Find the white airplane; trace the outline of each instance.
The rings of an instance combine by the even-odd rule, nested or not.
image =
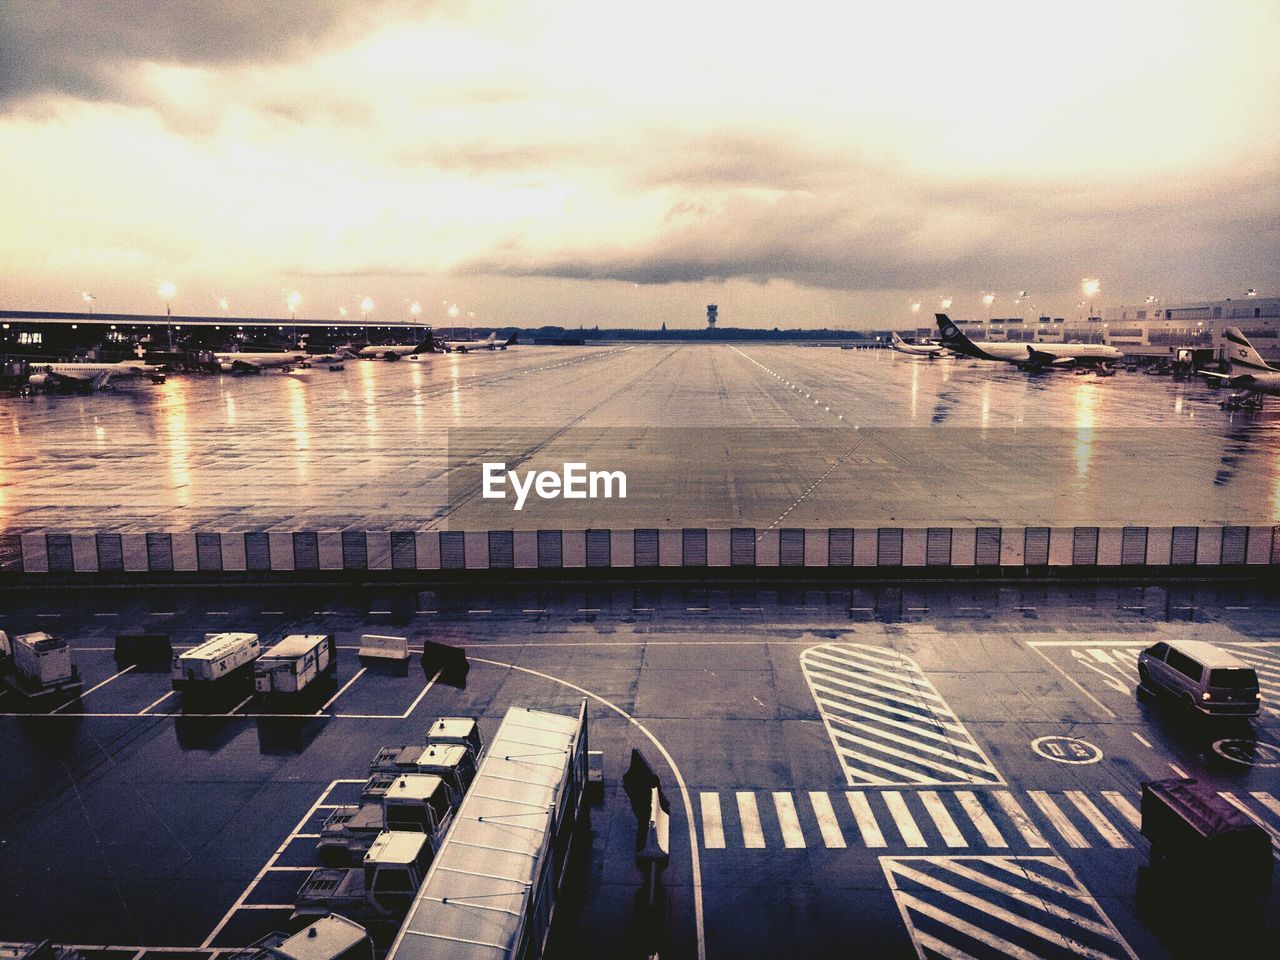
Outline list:
[[[945,314],[939,313],[936,317],[941,336],[941,344],[956,354],[973,358],[1014,363],[1024,369],[1039,370],[1088,365],[1105,366],[1122,358],[1124,354],[1115,347],[1099,344],[1039,343],[987,341],[972,341]]]
[[[53,386],[57,387],[67,385],[94,390],[104,390],[115,380],[150,376],[153,382],[162,383],[165,378],[159,366],[144,363],[139,360],[124,360],[116,363],[78,362],[31,364],[27,383],[33,387]]]
[[[410,356],[418,356],[422,354],[436,352],[435,342],[430,328],[428,328],[425,337],[420,341],[413,344],[370,344],[359,349],[356,355],[361,358],[370,359],[396,360]]]
[[[893,350],[905,354],[915,356],[921,356],[931,359],[954,356],[946,347],[935,341],[926,340],[909,343],[903,340],[896,332],[891,332],[890,346]]]
[[[1232,327],[1225,330],[1223,336],[1230,346],[1228,354],[1229,374],[1223,374],[1207,371],[1200,371],[1204,376],[1222,381],[1232,388],[1241,391],[1223,402],[1223,406],[1232,409],[1246,407],[1261,407],[1263,395],[1280,396],[1280,369],[1267,363],[1238,328]]]
[[[496,332],[492,332],[485,340],[447,340],[443,342],[444,349],[449,352],[464,353],[474,350],[484,349],[489,350],[504,350],[509,346],[518,344],[518,332],[513,332],[511,336],[504,341],[499,342],[496,338]]]
[[[283,352],[215,352],[214,356],[221,370],[225,372],[257,372],[268,369],[276,369],[289,370],[297,366],[303,365],[310,359],[304,350]]]

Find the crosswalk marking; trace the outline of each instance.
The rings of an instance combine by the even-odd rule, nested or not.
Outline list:
[[[1055,829],[1071,847],[1078,849],[1088,848],[1089,844],[1082,835],[1049,796],[1045,791],[1028,791],[1028,795],[1032,801],[1041,811]]]
[[[1103,790],[1101,795],[1137,830],[1141,825],[1141,814],[1129,799],[1119,792]]]
[[[1083,792],[1078,790],[1069,790],[1064,793],[1067,798],[1084,816],[1110,846],[1118,849],[1129,848],[1132,846],[1115,827],[1103,816],[1101,812]]]
[[[789,792],[781,791],[772,793],[785,848],[804,848],[806,845],[803,832],[801,828],[793,798]]]
[[[1028,816],[1022,809],[1012,794],[1006,791],[998,791],[993,794],[998,804],[1014,824],[1026,843],[1031,847],[1037,849],[1048,849],[1050,845],[1036,828]]]
[[[845,794],[865,845],[870,848],[881,848],[886,847],[887,843],[872,811],[866,796],[862,792],[850,791]]]
[[[765,847],[765,842],[756,801],[755,794],[749,791],[739,791],[736,795],[740,821],[744,839],[744,847],[751,849],[761,849]]]
[[[969,791],[956,791],[955,796],[988,847],[999,848],[1006,848],[1008,844],[997,828],[994,822],[975,794]]]
[[[935,958],[1008,957],[1029,960],[1067,955],[1099,960],[1136,960],[1136,954],[1062,859],[1056,857],[906,856],[881,858],[881,865],[920,960]]]
[[[704,846],[709,849],[724,849],[726,844],[724,835],[720,799],[719,794],[714,792],[704,792],[700,794]]]
[[[1142,825],[1136,797],[1116,790],[1025,791],[1032,805],[1028,807],[1010,790],[979,792],[967,790],[873,791],[844,791],[845,803],[835,803],[828,791],[805,791],[813,819],[801,815],[801,794],[788,790],[765,791],[737,790],[726,811],[719,791],[700,792],[703,846],[710,851],[733,848],[764,849],[770,845],[794,850],[819,845],[829,849],[906,847],[921,850],[928,847],[1051,850],[1049,837],[1060,838],[1071,850],[1100,846],[1118,850],[1131,849]],[[1222,794],[1223,798],[1269,831],[1280,858],[1280,800],[1267,791]],[[761,794],[768,809],[761,811]],[[736,813],[737,823],[728,821]]]
[[[830,798],[826,792],[812,790],[809,794],[811,806],[814,812],[824,844],[827,848],[845,848],[847,844],[837,818]]]
[[[954,848],[967,847],[968,843],[947,810],[941,799],[935,791],[921,791],[919,795],[921,800],[947,846]]]
[[[827,643],[805,649],[800,656],[802,670],[849,786],[935,786],[1004,783],[982,749],[916,663],[898,652],[861,644]]]
[[[917,848],[927,847],[927,843],[911,814],[901,794],[896,791],[885,791],[881,795],[898,830],[907,846]]]

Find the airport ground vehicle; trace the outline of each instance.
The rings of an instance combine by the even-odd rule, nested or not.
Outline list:
[[[363,859],[362,866],[348,869],[322,868],[312,871],[299,889],[293,918],[294,922],[308,922],[334,912],[368,928],[374,925],[399,925],[425,877],[434,855],[430,838],[426,834],[408,831],[383,831],[377,835]]]
[[[1141,805],[1142,833],[1150,843],[1150,867],[1162,874],[1159,878],[1187,891],[1194,891],[1197,898],[1212,896],[1249,899],[1270,891],[1273,867],[1271,842],[1267,833],[1244,813],[1228,804],[1209,789],[1199,789],[1195,780],[1173,778],[1142,783]]]
[[[429,742],[423,745],[383,747],[370,765],[370,775],[411,773],[418,774],[433,774],[444,780],[459,798],[464,793],[474,777],[476,768],[476,758],[469,747],[458,743],[443,743]]]
[[[429,960],[467,956],[500,956],[528,960],[542,955],[561,888],[567,861],[580,824],[579,814],[588,777],[588,733],[585,699],[575,717],[516,707],[508,710],[480,765],[479,770],[387,956],[389,960]],[[513,817],[519,817],[520,830],[510,828]]]
[[[357,923],[337,914],[329,914],[318,919],[300,931],[292,934],[278,932],[267,935],[244,950],[231,954],[229,960],[373,960],[374,954],[373,944],[366,930]]]
[[[253,664],[260,654],[261,648],[258,635],[246,633],[207,634],[203,643],[173,657],[171,668],[172,685],[174,690],[197,692],[209,691],[247,684],[253,674]]]
[[[440,777],[421,774],[403,774],[395,777],[379,798],[366,800],[358,805],[345,805],[334,809],[321,827],[317,848],[322,864],[341,866],[359,863],[383,830],[418,832],[426,835],[433,851],[438,847],[451,822],[460,797]]]
[[[1203,715],[1253,716],[1259,712],[1261,696],[1255,669],[1229,652],[1204,641],[1184,640],[1161,641],[1144,651],[1138,657],[1139,692],[1148,691],[1167,695]]]
[[[263,653],[254,663],[254,690],[260,694],[299,694],[314,682],[331,675],[336,671],[337,663],[336,641],[333,635],[306,635],[295,634],[286,637]]]
[[[29,633],[10,638],[0,631],[0,675],[16,690],[29,699],[72,699],[79,696],[84,686],[67,641],[44,632]]]

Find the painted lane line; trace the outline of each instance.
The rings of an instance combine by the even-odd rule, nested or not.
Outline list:
[[[847,845],[829,796],[825,791],[809,791],[810,804],[815,815],[824,844],[828,848],[844,849]]]
[[[881,795],[907,847],[920,848],[927,847],[927,842],[911,815],[902,794],[896,791],[885,791]]]
[[[89,689],[80,693],[80,698],[87,696],[114,680],[135,669],[138,664],[131,664],[113,675],[101,681]],[[56,713],[77,701],[69,701],[54,709],[52,712]]]
[[[1007,842],[999,831],[990,815],[982,805],[978,797],[972,791],[957,791],[954,795],[987,846],[994,848],[1004,848],[1008,846]]]
[[[1131,731],[1131,735],[1142,745],[1150,749],[1152,748],[1152,744],[1136,731]]]
[[[1280,801],[1267,792],[1261,791],[1252,791],[1251,796],[1273,814],[1280,818]]]
[[[725,849],[722,814],[719,794],[715,792],[702,792],[700,795],[701,813],[703,829],[703,845],[709,849]]]
[[[401,715],[401,719],[407,719],[421,702],[428,692],[432,689],[442,672],[443,668],[439,668],[436,672],[404,713]]]
[[[1050,845],[1036,827],[1031,819],[1023,810],[1009,791],[997,791],[993,793],[997,803],[1013,823],[1027,844],[1034,849],[1049,849]]]
[[[1189,779],[1188,775],[1182,768],[1172,763],[1167,764],[1176,776],[1182,779]]]
[[[774,791],[773,799],[783,837],[784,848],[795,849],[806,847],[806,841],[798,817],[793,797],[789,791]]]
[[[1090,823],[1103,839],[1114,849],[1128,849],[1132,846],[1124,837],[1105,817],[1095,804],[1080,790],[1067,790],[1064,795]]]
[[[1087,849],[1090,844],[1045,791],[1033,790],[1026,792],[1028,796],[1068,845],[1076,849]]]
[[[746,791],[740,791],[735,794],[744,842],[744,846],[749,849],[762,849],[766,847],[754,792]]]
[[[1139,811],[1127,797],[1116,791],[1103,790],[1102,795],[1129,823],[1134,829],[1141,829],[1141,816]]]
[[[226,716],[232,716],[239,710],[246,705],[253,699],[254,695],[253,692],[242,701],[226,713]]]
[[[322,714],[336,701],[365,673],[368,668],[363,666],[316,712],[317,716]]]
[[[846,797],[865,846],[869,848],[885,848],[887,844],[865,794],[859,791],[846,791]]]
[[[164,694],[142,710],[138,715],[140,716],[148,714],[151,710],[166,700],[175,695],[176,691],[170,690]]]
[[[968,843],[938,795],[935,791],[920,791],[919,796],[926,810],[948,847],[954,848],[967,847]]]

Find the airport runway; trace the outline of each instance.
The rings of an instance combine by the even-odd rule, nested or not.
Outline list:
[[[4,630],[46,629],[72,639],[88,690],[79,709],[31,715],[0,697],[0,941],[55,935],[64,942],[112,946],[94,957],[188,957],[243,945],[285,922],[292,894],[315,862],[314,835],[329,806],[353,797],[378,746],[419,739],[434,715],[476,715],[487,736],[512,704],[568,712],[588,696],[592,748],[605,751],[606,799],[591,814],[583,881],[558,912],[555,956],[643,957],[635,920],[641,877],[634,863],[634,818],[617,782],[633,746],[649,754],[673,803],[672,863],[663,876],[667,931],[658,945],[664,958],[696,957],[695,883],[702,887],[706,956],[721,958],[862,955],[895,958],[954,954],[1174,959],[1186,955],[1171,917],[1142,909],[1135,893],[1148,846],[1135,827],[1141,780],[1187,774],[1208,784],[1280,837],[1280,599],[1262,590],[1227,586],[921,587],[827,590],[629,588],[427,591],[387,589],[30,590],[4,593]],[[339,675],[323,697],[291,717],[248,700],[221,711],[185,709],[163,673],[121,672],[109,649],[115,633],[139,629],[169,633],[179,647],[220,629],[253,630],[269,641],[292,632],[333,632],[341,645]],[[1269,709],[1255,722],[1203,727],[1133,696],[1135,652],[1170,636],[1193,636],[1226,644],[1258,665]],[[365,630],[465,644],[472,663],[465,687],[357,672],[352,645]],[[1253,766],[1226,757],[1228,739],[1256,742]],[[1279,889],[1268,900],[1265,937],[1280,937]],[[684,782],[653,750],[646,731],[663,743]]]
[[[185,377],[93,395],[0,400],[0,528],[8,530],[479,529],[678,527],[1006,526],[1271,524],[1280,521],[1280,404],[1261,412],[1224,413],[1204,384],[1123,372],[1111,378],[1065,373],[1028,374],[1003,365],[963,360],[929,362],[888,352],[790,346],[652,345],[515,348],[506,352],[440,356],[423,363],[348,362],[345,370]],[[482,461],[559,471],[564,461],[628,473],[628,499],[529,501],[524,510],[479,497]]]

